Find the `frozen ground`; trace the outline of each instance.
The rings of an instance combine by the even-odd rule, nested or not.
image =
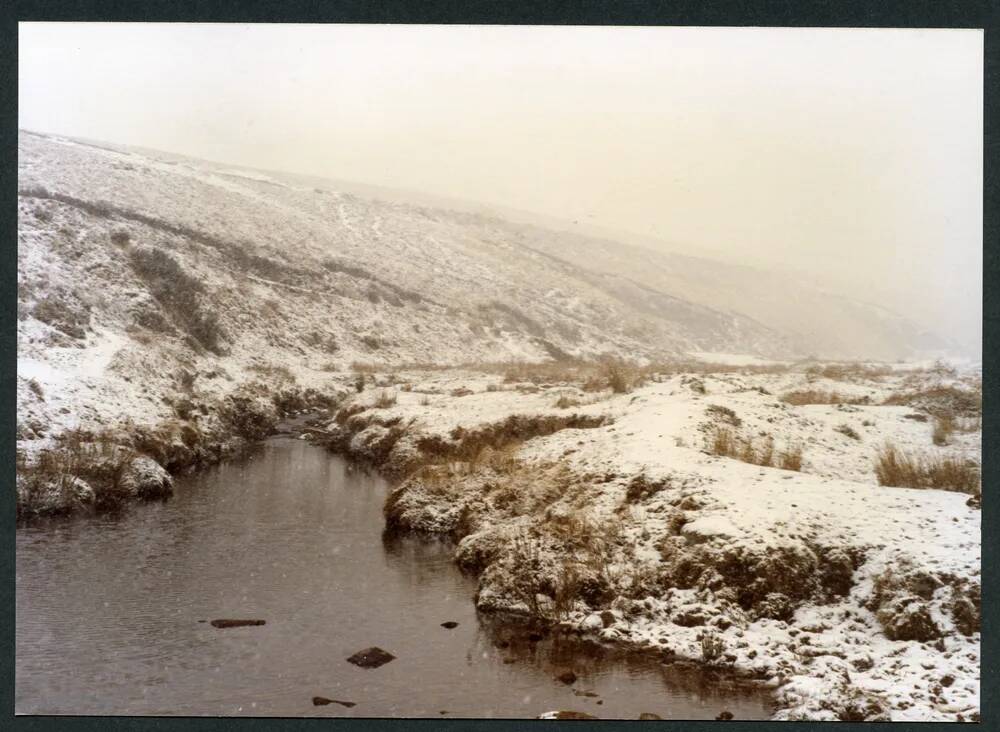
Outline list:
[[[300,179],[237,170],[172,156],[22,133],[19,148],[18,311],[18,450],[29,460],[70,428],[113,429],[122,437],[159,425],[166,457],[191,449],[202,433],[221,429],[216,415],[228,395],[245,394],[274,411],[273,399],[290,389],[316,393],[341,410],[317,437],[402,479],[388,517],[400,528],[451,532],[462,538],[455,559],[480,575],[479,606],[526,613],[605,639],[724,666],[774,686],[783,719],[973,719],[978,712],[980,513],[962,492],[879,487],[873,457],[887,440],[907,452],[980,463],[980,434],[972,421],[942,445],[932,443],[934,400],[883,405],[886,398],[944,388],[977,389],[976,364],[953,371],[900,365],[840,372],[769,360],[777,354],[864,352],[895,358],[942,344],[903,319],[856,304],[768,285],[766,296],[727,274],[725,308],[711,308],[705,283],[716,282],[707,262],[643,260],[645,273],[618,262],[606,244],[469,214],[370,200]],[[532,376],[531,369],[421,370],[420,364],[466,364],[597,357],[603,354],[668,364],[628,393],[614,393],[584,374]],[[719,426],[756,440],[770,439],[776,455],[801,447],[801,471],[761,467],[705,450]],[[810,341],[807,331],[768,314],[791,312],[783,293],[823,320],[821,331],[851,333],[852,342]],[[840,395],[830,404],[788,404],[780,395],[805,390]],[[576,246],[602,268],[601,274],[566,261]],[[697,355],[701,362],[678,367],[681,354]]]
[[[948,455],[979,462],[979,432],[956,434],[948,446],[933,445],[931,421],[918,421],[913,406],[880,406],[892,394],[943,383],[927,371],[835,382],[794,371],[774,374],[680,374],[660,377],[628,394],[583,392],[573,383],[537,385],[472,374],[400,374],[393,406],[374,406],[384,390],[355,396],[329,428],[339,449],[396,469],[421,450],[445,456],[401,485],[390,520],[407,529],[453,532],[461,538],[456,559],[480,574],[479,606],[543,616],[606,640],[657,649],[668,657],[706,660],[705,644],[718,644],[713,661],[776,687],[780,718],[833,719],[968,720],[978,715],[980,512],[963,492],[879,487],[872,467],[876,451],[888,440],[910,453]],[[452,455],[429,439],[456,444],[508,419],[568,415],[608,418],[605,425],[561,429],[525,439],[524,429],[511,440],[516,455],[500,460],[479,456],[479,465],[451,466]],[[801,472],[763,467],[708,453],[706,434],[718,420],[713,406],[731,409],[744,433],[772,435],[777,452],[796,442],[804,448]],[[809,387],[868,397],[873,405],[788,405],[777,396]],[[562,598],[562,577],[578,573],[586,579],[573,587],[589,597]],[[566,396],[592,403],[560,409],[554,405]],[[401,424],[406,428],[387,451],[387,434]],[[595,582],[608,584],[603,595],[586,588]],[[836,430],[845,424],[857,430],[858,439]],[[521,428],[507,428],[491,434],[512,434]]]

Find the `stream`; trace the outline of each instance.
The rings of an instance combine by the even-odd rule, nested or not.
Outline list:
[[[769,693],[710,678],[696,668],[662,664],[648,655],[632,655],[555,635],[532,641],[525,629],[478,614],[473,601],[476,581],[456,569],[448,542],[420,537],[384,537],[381,508],[389,488],[386,482],[303,440],[278,435],[248,457],[176,479],[176,493],[170,500],[129,506],[123,513],[43,521],[19,528],[16,539],[16,646],[15,711],[20,714],[196,715],[411,717],[533,717],[548,710],[574,710],[605,718],[635,719],[642,711],[673,719],[713,719],[725,709],[737,719],[766,718],[772,713]],[[397,658],[370,670],[347,663],[348,656],[375,645]],[[207,622],[218,618],[260,618],[266,625],[219,629]],[[313,706],[315,695],[355,704]],[[569,668],[578,676],[571,686],[556,678]]]

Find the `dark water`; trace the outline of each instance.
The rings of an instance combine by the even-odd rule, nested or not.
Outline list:
[[[17,539],[15,708],[23,714],[531,717],[548,710],[572,709],[604,717],[636,718],[643,711],[669,718],[713,718],[725,708],[741,719],[768,716],[768,695],[709,681],[691,669],[665,666],[645,657],[624,657],[574,641],[552,638],[530,643],[524,630],[478,618],[472,600],[475,582],[456,571],[446,544],[415,538],[383,540],[381,507],[388,486],[303,441],[274,437],[255,456],[178,481],[177,493],[169,502],[132,506],[121,516],[65,520],[19,529]],[[361,669],[344,661],[352,653],[375,644],[398,657],[379,669]],[[217,630],[201,620],[232,618],[266,618],[265,626]],[[315,695],[356,702],[355,708],[311,705]],[[570,688],[554,677],[571,667],[580,679]],[[440,627],[443,621],[458,621],[454,631]],[[597,697],[577,696],[573,691],[596,691]]]

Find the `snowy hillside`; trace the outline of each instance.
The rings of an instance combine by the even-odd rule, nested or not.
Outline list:
[[[129,247],[155,247],[169,253],[182,268],[204,284],[203,307],[218,315],[223,351],[261,353],[261,340],[287,357],[348,363],[357,359],[382,362],[536,359],[559,354],[652,356],[691,350],[786,355],[902,357],[929,345],[915,327],[898,318],[875,318],[859,304],[776,286],[762,273],[751,271],[736,283],[736,269],[705,260],[671,257],[479,215],[362,198],[331,188],[302,185],[302,178],[233,169],[171,155],[22,133],[19,148],[21,303],[29,314],[39,298],[58,297],[79,315],[87,297],[99,292],[116,306],[91,303],[91,327],[105,326],[134,338],[148,327],[148,286],[126,266]],[[789,317],[807,317],[812,325],[789,323]],[[834,343],[830,331],[852,333]],[[850,328],[830,328],[837,317]]]

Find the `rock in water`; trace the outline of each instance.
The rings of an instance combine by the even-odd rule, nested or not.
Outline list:
[[[440,624],[443,628],[449,629],[453,629],[459,625],[456,621],[447,621]]]
[[[216,628],[229,628],[247,626],[260,626],[265,625],[266,621],[261,619],[216,619],[211,621],[211,625]]]
[[[558,676],[558,680],[567,685],[572,685],[577,679],[577,675],[571,670],[567,670]]]
[[[572,720],[573,719],[579,720],[594,719],[598,719],[598,717],[583,712],[573,711],[553,711],[539,715],[538,719]]]
[[[397,658],[390,653],[377,647],[370,647],[354,654],[347,659],[347,661],[363,668],[376,668]]]
[[[356,706],[354,702],[331,699],[319,696],[314,696],[312,700],[313,706],[322,706],[332,704],[337,704],[349,708]]]
[[[723,721],[727,721],[731,720],[735,717],[731,712],[727,711],[722,711],[716,718],[716,720]]]
[[[663,718],[658,715],[654,713],[642,712],[637,719],[642,720],[660,720]]]

